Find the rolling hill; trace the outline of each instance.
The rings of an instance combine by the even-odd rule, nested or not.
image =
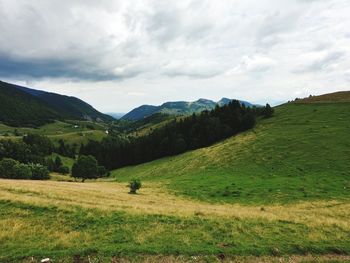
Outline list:
[[[350,143],[349,139],[350,129],[350,102],[335,102],[335,95],[328,95],[312,98],[323,103],[298,102],[285,104],[275,108],[275,113],[274,117],[260,122],[254,130],[226,140],[206,148],[136,166],[119,169],[113,172],[113,176],[119,181],[129,180],[131,175],[145,181],[161,183],[176,193],[197,199],[211,202],[258,203],[264,204],[294,202],[309,200],[350,199]],[[350,97],[349,92],[342,96],[341,101],[345,101],[346,96]]]
[[[124,115],[121,119],[128,120],[140,120],[153,114],[157,113],[161,113],[171,115],[184,115],[201,112],[201,111],[214,109],[216,105],[222,106],[227,104],[232,100],[227,98],[223,98],[217,102],[211,101],[213,100],[202,99],[192,102],[181,101],[173,102],[166,102],[159,106],[149,105],[143,105],[134,109],[128,113]],[[250,107],[254,105],[246,101],[239,101],[243,104]]]
[[[0,81],[0,97],[1,101],[0,110],[0,121],[11,126],[38,126],[60,119],[60,120],[65,119],[90,120],[97,121],[110,121],[114,118],[99,112],[90,105],[83,101],[77,98],[27,88]]]

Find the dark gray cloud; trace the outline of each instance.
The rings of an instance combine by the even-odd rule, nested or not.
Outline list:
[[[93,70],[84,69],[85,65],[81,64],[77,64],[76,60],[54,60],[50,59],[46,60],[45,59],[37,60],[20,60],[14,59],[4,56],[0,56],[0,77],[19,79],[38,78],[68,78],[74,80],[79,80],[81,79],[95,81],[101,81],[117,79],[119,77],[115,74],[109,74],[105,71],[96,72]]]

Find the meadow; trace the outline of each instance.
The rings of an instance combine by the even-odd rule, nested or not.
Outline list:
[[[141,254],[145,255],[182,256],[184,261],[191,260],[197,256],[199,263],[203,260],[208,262],[219,261],[220,257],[241,256],[275,256],[314,254],[340,254],[343,259],[350,253],[350,242],[349,238],[350,222],[345,219],[350,217],[350,202],[332,201],[304,202],[287,205],[249,206],[238,204],[211,204],[173,195],[158,185],[146,184],[139,195],[129,195],[125,184],[111,182],[94,182],[84,183],[45,181],[40,182],[7,180],[0,180],[0,241],[1,247],[0,262],[24,262],[32,257],[37,258],[50,257],[69,261],[74,256],[85,257],[89,255],[101,258],[99,262],[108,262],[113,257],[124,257],[131,259]]]

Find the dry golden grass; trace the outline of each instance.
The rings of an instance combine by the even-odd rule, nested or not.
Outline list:
[[[151,214],[174,215],[184,217],[196,216],[207,217],[219,217],[247,219],[258,218],[269,220],[282,220],[295,223],[302,223],[309,226],[318,226],[323,225],[336,226],[346,231],[350,231],[350,203],[340,201],[304,202],[296,204],[282,205],[274,205],[264,206],[264,210],[259,206],[250,206],[222,204],[211,204],[203,202],[191,200],[176,196],[162,189],[155,184],[150,185],[146,185],[141,189],[140,194],[134,195],[128,194],[128,189],[125,184],[106,182],[96,182],[80,183],[72,182],[38,181],[6,180],[0,179],[0,200],[8,200],[41,206],[56,206],[62,209],[69,209],[77,206],[79,207],[97,209],[105,211],[125,211],[129,213],[144,214]],[[317,240],[317,235],[309,238]]]

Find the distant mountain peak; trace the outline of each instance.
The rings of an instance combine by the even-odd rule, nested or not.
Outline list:
[[[198,100],[191,102],[182,101],[166,102],[159,106],[147,105],[143,105],[136,108],[124,115],[121,119],[128,120],[140,120],[150,116],[156,113],[162,113],[170,115],[186,115],[201,112],[201,111],[214,109],[217,105],[222,106],[230,103],[233,99],[223,98],[217,102],[203,98],[198,99]],[[254,106],[250,103],[245,101],[239,101],[246,106]]]
[[[196,101],[195,102],[206,104],[216,103],[214,101],[207,99],[201,98]]]

